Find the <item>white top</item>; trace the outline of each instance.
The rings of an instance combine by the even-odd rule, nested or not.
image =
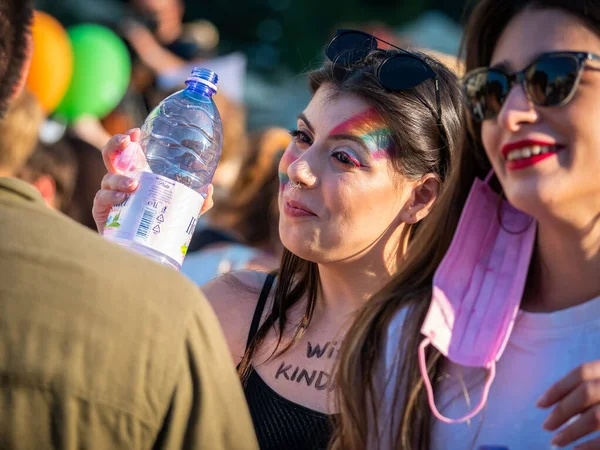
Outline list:
[[[549,387],[581,364],[600,359],[600,297],[577,306],[552,313],[534,313],[520,312],[505,350],[497,365],[497,373],[490,390],[487,404],[483,411],[468,422],[457,424],[448,424],[435,420],[431,450],[476,450],[480,446],[503,446],[510,450],[552,450],[551,438],[559,431],[549,432],[543,429],[542,425],[552,409],[544,410],[535,406],[537,400]],[[441,383],[436,396],[436,404],[443,415],[450,418],[462,417],[477,404],[480,398],[486,371],[482,369],[466,368],[448,362],[445,374],[449,376]],[[390,325],[385,356],[385,372],[394,378],[397,369],[393,359],[399,346],[401,329],[406,313],[400,310]],[[386,401],[392,402],[395,378],[384,391]],[[600,436],[599,431],[563,448],[572,450],[577,444]],[[467,387],[471,405],[467,406],[462,384]],[[381,424],[389,415],[389,411],[383,410],[379,419]],[[387,442],[385,448],[397,448]]]

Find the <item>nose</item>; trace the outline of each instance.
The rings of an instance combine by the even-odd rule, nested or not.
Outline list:
[[[316,167],[316,152],[313,145],[302,153],[299,158],[292,162],[288,167],[287,171],[290,181],[297,183],[301,183],[305,187],[309,188],[317,186],[318,178],[313,168]]]
[[[527,97],[522,85],[517,84],[509,92],[501,108],[497,119],[499,124],[504,128],[512,132],[518,131],[522,125],[534,123],[539,119],[539,115],[533,104]]]

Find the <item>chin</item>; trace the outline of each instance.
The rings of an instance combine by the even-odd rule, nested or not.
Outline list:
[[[555,207],[562,202],[560,198],[557,194],[557,189],[549,185],[553,183],[528,183],[524,185],[514,186],[505,191],[507,198],[511,205],[529,215],[538,218],[544,216]]]
[[[299,233],[295,233],[288,229],[287,231],[283,232],[280,229],[280,238],[283,245],[286,249],[295,255],[307,261],[316,262],[318,261],[317,253],[320,253],[313,250],[311,242],[299,235]]]

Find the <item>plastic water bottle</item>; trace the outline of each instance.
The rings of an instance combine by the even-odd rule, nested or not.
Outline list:
[[[222,126],[220,116],[212,97],[217,91],[218,75],[212,71],[196,68],[186,82],[186,88],[166,98],[152,111],[143,124],[139,143],[133,143],[117,157],[114,165],[126,174],[139,180],[139,188],[120,204],[112,208],[105,226],[104,235],[107,239],[137,251],[177,270],[181,267],[194,231],[199,213],[206,197],[207,187],[211,181],[221,155],[222,143]]]

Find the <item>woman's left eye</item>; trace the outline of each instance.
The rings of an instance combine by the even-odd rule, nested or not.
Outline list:
[[[339,161],[341,163],[345,165],[356,167],[361,167],[361,165],[358,160],[344,152],[336,151],[332,153],[332,157]]]

